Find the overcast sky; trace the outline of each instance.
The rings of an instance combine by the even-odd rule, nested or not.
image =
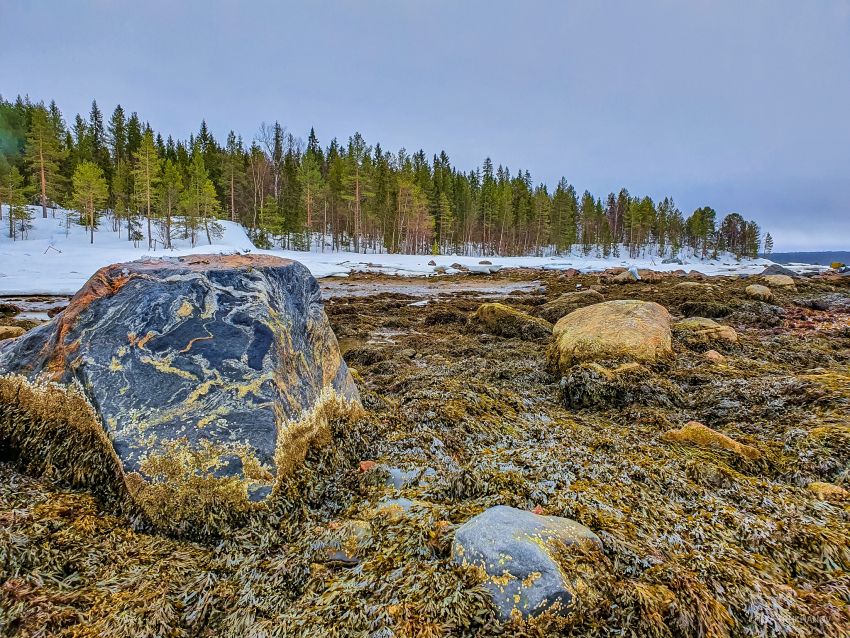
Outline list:
[[[775,237],[776,250],[850,249],[850,0],[700,0],[410,1],[404,0],[319,2],[202,1],[0,0],[0,95],[28,94],[34,101],[55,99],[69,122],[77,112],[87,113],[94,97],[107,116],[118,102],[157,129],[185,139],[204,119],[220,139],[232,128],[249,141],[262,121],[279,121],[304,139],[313,125],[323,145],[356,131],[389,150],[423,148],[429,155],[444,149],[459,167],[471,170],[489,155],[495,163],[530,170],[534,179],[552,185],[561,177],[600,196],[625,185],[633,194],[671,195],[686,215],[699,205],[711,205],[722,215],[734,211],[755,219]]]

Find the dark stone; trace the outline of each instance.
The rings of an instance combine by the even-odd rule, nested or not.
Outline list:
[[[581,542],[601,549],[601,541],[590,529],[570,519],[541,515],[505,506],[495,506],[469,520],[457,530],[452,547],[452,557],[457,564],[476,567],[482,570],[486,576],[485,584],[502,620],[507,621],[516,611],[524,617],[536,616],[548,610],[563,616],[572,608],[575,587],[571,577],[553,557],[558,548],[568,550]]]
[[[778,264],[771,264],[764,269],[761,274],[762,276],[769,275],[787,275],[793,277],[798,277],[799,275],[794,271],[784,267]]]
[[[267,498],[283,463],[299,462],[321,425],[314,413],[331,397],[359,404],[359,396],[324,312],[318,283],[301,263],[268,256],[202,256],[138,261],[101,268],[75,296],[61,314],[17,340],[0,346],[0,370],[69,384],[78,382],[98,414],[127,476],[134,473],[152,485],[162,479],[149,463],[178,450],[211,452],[214,461],[202,470],[217,478],[239,477],[250,501]]]

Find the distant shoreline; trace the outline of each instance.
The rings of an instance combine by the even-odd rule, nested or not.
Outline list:
[[[835,262],[840,262],[846,264],[850,264],[850,251],[812,251],[802,252],[788,252],[772,253],[764,257],[780,264],[799,263],[828,266]]]

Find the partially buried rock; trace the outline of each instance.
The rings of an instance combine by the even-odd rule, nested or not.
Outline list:
[[[722,450],[733,453],[737,456],[751,461],[761,458],[761,452],[756,448],[739,442],[696,421],[690,421],[681,428],[669,431],[664,434],[665,439],[672,442],[690,444],[705,448]]]
[[[552,325],[545,320],[531,316],[504,304],[498,303],[485,303],[480,306],[472,317],[472,323],[493,334],[505,337],[517,337],[523,339],[529,339],[546,338],[552,334]]]
[[[555,368],[565,372],[573,365],[584,361],[617,360],[621,359],[646,363],[652,363],[672,356],[671,317],[667,310],[657,303],[634,300],[617,300],[587,306],[574,311],[559,320],[554,328],[555,341],[550,350],[550,358]]]
[[[731,327],[720,324],[711,319],[702,317],[691,317],[678,322],[674,325],[673,330],[686,345],[699,348],[710,344],[717,343],[728,345],[736,344],[738,340],[737,332]]]
[[[26,332],[24,328],[18,326],[14,326],[0,325],[0,341],[4,340],[13,339],[18,337],[22,335]]]
[[[361,560],[365,552],[365,547],[372,539],[372,529],[369,523],[361,520],[351,519],[342,521],[333,521],[325,528],[321,530],[318,541],[314,543],[315,557],[316,562],[322,562],[338,564],[345,566],[354,566]]]
[[[815,481],[808,484],[807,489],[811,492],[820,500],[838,502],[850,502],[850,491],[840,486],[827,482]]]
[[[773,292],[768,287],[758,284],[752,284],[746,287],[745,292],[749,298],[765,302],[770,302],[774,299]]]
[[[506,621],[517,614],[523,617],[536,616],[548,610],[559,615],[566,615],[573,606],[575,593],[583,588],[582,574],[566,572],[556,558],[557,552],[584,546],[592,551],[601,548],[601,541],[590,529],[570,519],[552,516],[545,516],[505,506],[495,506],[469,520],[457,530],[452,547],[452,557],[457,564],[477,568],[485,578],[485,583],[502,620]]]
[[[604,301],[604,296],[596,290],[588,289],[565,293],[553,300],[542,305],[537,311],[537,315],[543,319],[551,323],[557,322],[560,318],[581,307]]]
[[[266,499],[282,477],[298,467],[311,443],[327,437],[327,415],[354,411],[359,405],[359,396],[322,307],[319,286],[306,268],[298,262],[269,256],[199,255],[186,258],[138,261],[101,268],[72,299],[65,312],[17,340],[0,345],[0,370],[82,387],[114,449],[130,494],[154,522],[170,524],[178,519],[204,515],[192,509],[205,501],[229,512]]]

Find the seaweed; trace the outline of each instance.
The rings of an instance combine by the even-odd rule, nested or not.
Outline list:
[[[763,308],[743,298],[744,280],[714,277],[711,297],[735,310],[726,320],[741,337],[720,367],[676,340],[672,361],[628,369],[615,384],[589,364],[575,366],[573,380],[593,401],[565,401],[560,372],[550,371],[545,342],[468,331],[457,321],[427,319],[438,311],[452,317],[468,316],[482,301],[465,294],[442,298],[429,310],[390,296],[335,299],[328,312],[335,331],[359,342],[355,349],[393,328],[393,341],[350,352],[365,411],[357,415],[325,414],[323,437],[278,485],[272,506],[224,527],[215,537],[162,531],[139,524],[113,480],[110,457],[98,451],[82,400],[62,393],[38,411],[20,411],[5,393],[0,404],[3,458],[0,471],[0,634],[12,636],[397,636],[402,637],[685,636],[846,637],[850,626],[850,504],[837,498],[819,498],[812,483],[850,488],[850,391],[848,318],[846,311],[792,307],[794,295],[823,296],[844,283],[815,279],[776,294],[779,312],[762,321]],[[555,553],[565,572],[579,574],[575,607],[570,614],[500,623],[478,572],[454,565],[449,550],[456,526],[498,503],[570,518],[590,527],[603,540],[602,554]],[[664,435],[695,420],[761,453],[751,460],[722,448],[669,442]],[[637,282],[605,289],[605,298],[651,299],[682,315],[679,278],[665,277],[655,285]],[[499,281],[542,279],[549,300],[595,277],[580,275],[567,280],[548,272],[508,272],[490,276]],[[537,304],[538,293],[512,295],[503,303],[526,313]],[[400,467],[417,477],[396,487],[379,468]],[[327,548],[345,550],[347,560],[328,560]],[[27,392],[7,381],[1,391]],[[22,436],[33,427],[41,436]]]

